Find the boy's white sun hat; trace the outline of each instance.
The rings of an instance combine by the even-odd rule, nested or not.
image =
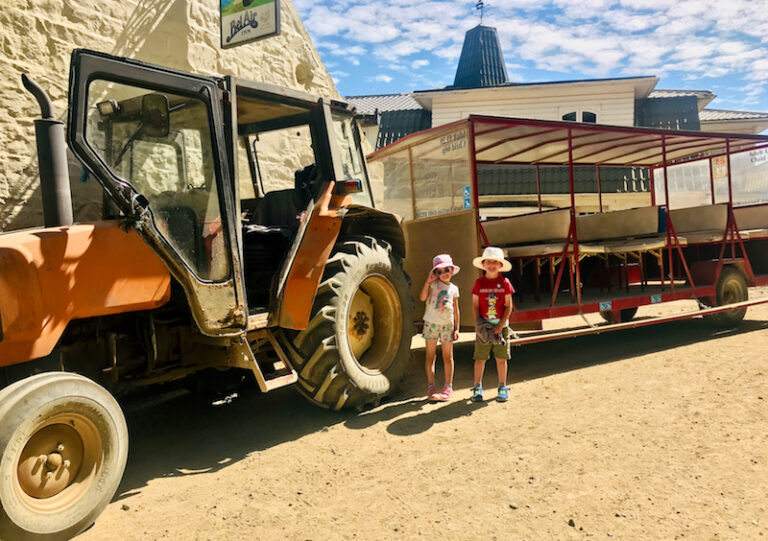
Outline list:
[[[450,255],[448,254],[439,254],[433,258],[433,263],[432,272],[437,268],[453,267],[454,271],[453,272],[454,275],[460,271],[460,267],[454,264]]]
[[[504,253],[502,249],[497,247],[489,246],[484,249],[482,256],[473,259],[473,265],[479,269],[483,269],[482,261],[487,260],[494,260],[500,262],[502,265],[501,272],[506,272],[510,271],[512,267],[511,263],[504,258]]]

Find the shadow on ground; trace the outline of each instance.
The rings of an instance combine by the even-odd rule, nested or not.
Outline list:
[[[430,404],[424,399],[423,350],[414,350],[412,363],[400,388],[379,407],[368,412],[330,412],[311,405],[291,388],[283,388],[264,395],[253,389],[242,392],[235,398],[214,404],[197,396],[179,392],[158,396],[133,397],[124,404],[131,438],[129,462],[116,499],[129,498],[153,479],[216,471],[241,460],[250,454],[287,442],[340,423],[351,430],[363,430],[380,423],[387,423],[387,431],[400,437],[426,432],[435,424],[472,414],[488,402],[475,404],[468,401],[472,378],[472,342],[456,344],[455,399],[447,404]],[[746,321],[736,330],[718,331],[698,319],[679,322],[564,340],[528,345],[514,350],[508,379],[511,384],[600,364],[613,362],[697,342],[715,341],[721,337],[749,333],[768,328],[768,321]],[[485,388],[495,387],[495,363],[488,363],[485,376]]]

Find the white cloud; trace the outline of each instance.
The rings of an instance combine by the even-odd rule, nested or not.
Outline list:
[[[380,74],[372,78],[373,81],[388,83],[392,81],[394,79],[390,76],[385,74]]]
[[[768,10],[763,0],[494,0],[485,14],[484,24],[496,27],[510,71],[519,73],[534,68],[579,78],[584,74],[591,76],[663,75],[679,72],[680,77],[704,78],[727,77],[745,81],[742,92],[751,96],[764,94],[768,71],[768,56],[765,51],[768,40]],[[393,0],[386,3],[370,0],[293,0],[305,24],[321,51],[345,58],[353,65],[358,65],[360,57],[381,70],[417,69],[440,64],[436,59],[443,59],[448,72],[458,59],[466,30],[476,25],[479,18],[466,0],[426,0],[419,4],[408,0]],[[439,78],[452,79],[453,73],[446,72],[445,76],[435,76],[434,83]]]

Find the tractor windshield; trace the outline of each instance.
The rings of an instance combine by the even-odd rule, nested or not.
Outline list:
[[[204,102],[195,98],[104,81],[95,80],[89,86],[89,111],[85,137],[116,177],[128,184],[148,201],[158,230],[177,251],[192,270],[203,280],[220,280],[229,276],[228,258],[215,253],[224,249],[223,239],[218,238],[221,227],[221,215],[214,170],[215,166],[207,108]]]

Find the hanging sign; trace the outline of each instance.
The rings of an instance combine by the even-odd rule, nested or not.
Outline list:
[[[720,156],[718,157],[712,158],[712,164],[713,178],[716,180],[727,179],[728,175],[728,164],[726,156]]]
[[[471,195],[471,190],[470,186],[464,186],[463,189],[463,207],[464,209],[468,209],[472,208]]]
[[[264,38],[280,34],[280,0],[220,0],[221,47],[225,49]]]
[[[755,150],[749,152],[750,159],[750,163],[754,166],[760,165],[764,163],[768,162],[768,148],[762,148]]]

